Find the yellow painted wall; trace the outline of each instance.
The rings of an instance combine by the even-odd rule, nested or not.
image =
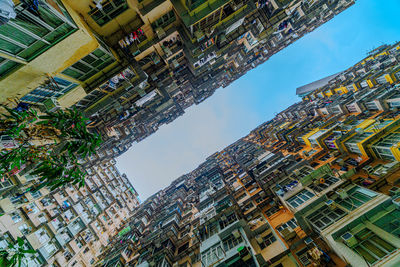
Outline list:
[[[166,1],[165,1],[156,8],[155,8],[143,17],[144,18],[143,20],[145,24],[148,22],[152,23],[158,19],[165,14],[173,9],[173,7],[172,3],[168,0]]]
[[[357,128],[365,129],[377,121],[373,119],[367,119],[365,120],[361,123],[357,125]]]
[[[367,79],[367,83],[371,89],[372,88],[374,87],[374,84],[372,80],[371,79]]]
[[[392,148],[390,149],[392,153],[397,161],[400,161],[400,157],[399,144],[395,145],[397,146],[390,147]]]
[[[42,54],[2,80],[0,82],[0,88],[2,88],[0,96],[0,104],[10,98],[21,97],[37,87],[47,79],[48,75],[56,76],[57,72],[61,71],[83,57],[95,50],[99,45],[88,29],[82,21],[78,14],[71,9],[65,2],[64,5],[77,25],[78,30]]]
[[[329,97],[333,95],[334,93],[333,94],[332,90],[328,89],[330,90],[325,91],[324,95],[325,93],[325,96]]]
[[[389,82],[391,84],[393,84],[394,81],[393,80],[391,76],[392,75],[387,74],[384,76],[388,83]]]
[[[340,95],[344,94],[348,92],[347,88],[343,86],[339,87],[334,89],[335,92],[340,94]]]
[[[129,8],[121,14],[114,19],[102,26],[99,26],[88,14],[89,10],[90,12],[89,4],[93,5],[92,0],[68,0],[68,2],[73,9],[77,11],[80,15],[90,27],[92,29],[96,32],[102,36],[108,36],[114,33],[119,30],[121,26],[125,25],[134,20],[134,18],[138,16],[137,13],[133,7],[137,6],[137,1],[131,0],[127,0]]]
[[[302,137],[302,138],[304,141],[306,145],[306,146],[310,147],[312,146],[308,138],[320,130],[319,129],[318,127],[317,129],[315,129],[310,132]]]
[[[82,86],[78,86],[72,90],[67,94],[63,96],[58,99],[59,104],[64,108],[70,107],[71,106],[78,102],[80,100],[87,95],[85,91]]]
[[[395,76],[397,72],[398,73],[400,70],[399,68],[398,70],[391,73],[390,75],[393,82],[397,81],[397,77]]]
[[[369,138],[371,137],[367,137],[367,138],[358,143],[357,144],[358,147],[363,156],[368,157],[368,155],[364,147],[364,144],[368,138]]]

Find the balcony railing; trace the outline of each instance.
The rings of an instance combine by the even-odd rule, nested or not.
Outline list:
[[[148,3],[144,4],[142,3],[140,4],[139,5],[139,12],[144,16],[154,9],[158,6],[162,4],[165,0],[152,0],[149,2],[150,1],[145,1]]]

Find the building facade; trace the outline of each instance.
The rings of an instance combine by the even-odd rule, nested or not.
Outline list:
[[[178,178],[168,187],[160,191],[143,202],[126,225],[129,229],[125,236],[119,236],[97,262],[96,266],[135,266],[139,267],[158,266],[375,266],[398,266],[400,262],[400,183],[399,144],[400,114],[395,103],[398,101],[400,48],[398,43],[393,45],[384,45],[370,52],[366,58],[350,68],[323,81],[301,87],[302,101],[291,106],[254,130],[250,134],[211,156],[195,170]]]
[[[56,98],[62,107],[77,107],[89,117],[92,130],[100,133],[109,141],[104,144],[104,149],[117,156],[124,152],[134,143],[142,140],[156,131],[163,124],[169,123],[183,114],[185,109],[194,104],[198,104],[214,93],[217,88],[225,87],[251,69],[266,61],[270,56],[276,53],[354,4],[355,0],[313,1],[289,0],[201,0],[197,1],[153,0],[106,0],[102,1],[76,0],[40,0],[36,2],[14,0],[15,18],[7,18],[0,27],[0,89],[0,103],[12,106],[14,99],[30,105],[40,106],[49,98]]]
[[[2,215],[0,219],[0,248],[7,248],[9,244],[14,244],[16,239],[20,237],[24,239],[28,248],[36,250],[36,254],[28,254],[27,261],[22,266],[92,266],[114,237],[124,228],[124,224],[128,221],[139,204],[138,195],[125,174],[121,174],[115,166],[115,160],[107,160],[100,163],[86,165],[87,177],[85,178],[86,186],[79,188],[73,184],[50,192],[45,187],[37,191],[26,190],[33,187],[36,179],[30,172],[28,168],[22,170],[9,178],[1,180],[0,199],[0,211]]]

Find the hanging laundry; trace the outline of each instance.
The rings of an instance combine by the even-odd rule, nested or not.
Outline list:
[[[118,42],[121,48],[124,48],[126,46],[123,40],[121,40]]]
[[[125,43],[129,46],[131,43],[128,36],[126,37],[125,38]]]

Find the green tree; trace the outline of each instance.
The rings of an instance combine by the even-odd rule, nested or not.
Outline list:
[[[0,176],[7,177],[14,169],[20,169],[25,164],[32,165],[34,169],[32,174],[40,176],[39,180],[34,189],[38,189],[47,186],[52,190],[69,183],[78,184],[80,187],[84,185],[84,179],[85,175],[78,160],[94,153],[101,143],[101,139],[99,135],[91,133],[87,130],[86,123],[87,119],[83,117],[81,113],[75,109],[59,110],[55,112],[48,112],[42,115],[38,115],[36,111],[32,109],[20,112],[4,107],[7,112],[0,117],[0,130],[3,135],[12,137],[15,143],[14,147],[8,150],[4,149],[0,151]]]
[[[20,266],[29,254],[33,254],[37,252],[33,249],[29,249],[22,238],[18,237],[17,239],[17,243],[15,244],[9,244],[8,248],[6,249],[0,249],[0,267],[5,267]]]

